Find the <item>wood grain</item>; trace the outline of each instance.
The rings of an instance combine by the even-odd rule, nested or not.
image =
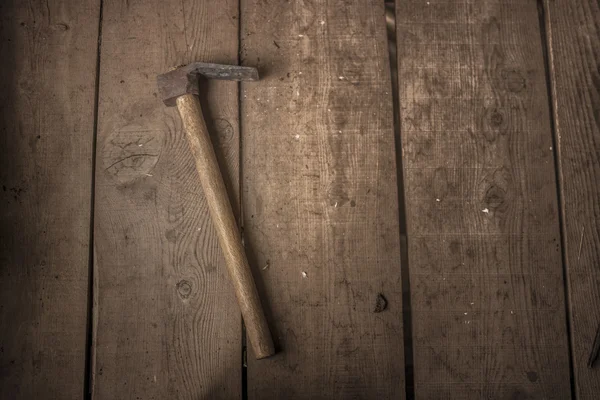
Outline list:
[[[536,1],[464,1],[460,2],[399,0],[396,9],[401,123],[407,214],[408,243],[414,340],[415,390],[418,398],[529,398],[566,399],[571,396],[557,199],[549,106]]]
[[[342,7],[335,3],[243,0],[241,4],[241,53],[244,65],[259,66],[262,81],[242,84],[242,145],[244,230],[247,249],[261,295],[270,313],[271,329],[282,352],[266,361],[248,360],[248,397],[252,399],[273,398],[299,399],[310,398],[404,398],[401,277],[400,270],[398,212],[391,89],[383,1],[349,1]],[[379,293],[387,299],[387,309],[375,313]]]
[[[0,8],[0,149],[0,399],[59,398],[81,398],[84,394],[88,307],[88,278],[93,129],[99,1],[90,0],[73,3],[68,1],[40,2],[2,1]]]
[[[96,202],[96,311],[94,395],[97,399],[129,398],[222,398],[241,398],[241,319],[190,151],[176,109],[167,109],[157,97],[156,76],[174,66],[196,61],[236,64],[238,51],[238,3],[233,1],[123,1],[105,0],[103,7]],[[233,203],[237,204],[239,182],[238,91],[236,82],[212,81],[201,86],[201,98],[204,111]]]
[[[596,398],[600,392],[600,369],[589,369],[587,365],[597,331],[600,327],[600,7],[599,1],[589,0],[566,1],[558,0],[545,3],[545,11],[552,86],[558,161],[563,213],[563,232],[569,292],[569,300],[575,388],[579,399]]]
[[[175,99],[177,106],[191,151],[193,155],[199,177],[210,214],[211,219],[216,232],[243,319],[246,333],[253,350],[254,356],[258,359],[265,358],[273,355],[275,351],[273,342],[261,304],[242,242],[240,231],[231,207],[228,195],[208,131],[204,120],[200,103],[197,94],[187,93]]]

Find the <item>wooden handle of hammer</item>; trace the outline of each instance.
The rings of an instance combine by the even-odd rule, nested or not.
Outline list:
[[[201,106],[197,96],[190,94],[186,94],[177,98],[176,102],[183,124],[191,151],[194,157],[196,166],[205,195],[213,223],[216,230],[246,327],[246,332],[257,359],[268,357],[275,353],[273,342],[271,336],[242,243],[240,233],[235,219],[213,147],[202,113]]]

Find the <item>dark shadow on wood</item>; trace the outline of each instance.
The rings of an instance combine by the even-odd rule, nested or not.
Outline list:
[[[96,319],[93,314],[98,310],[94,310],[94,296],[98,294],[94,292],[94,225],[95,203],[95,180],[97,161],[97,153],[98,114],[99,98],[102,30],[103,0],[100,0],[99,13],[97,51],[95,88],[93,110],[92,156],[91,181],[90,216],[89,245],[88,278],[87,319],[86,359],[84,383],[84,394],[83,398],[90,400],[93,398],[93,392],[95,356],[95,337]]]
[[[0,223],[0,279],[13,284],[19,282],[12,277],[20,277],[19,269],[23,268],[26,272],[27,279],[34,283],[38,278],[39,268],[29,266],[25,256],[26,252],[37,253],[37,246],[27,249],[32,243],[20,243],[15,234],[20,224],[26,222],[26,217],[21,215],[19,208],[10,204],[20,203],[20,195],[29,189],[26,185],[17,185],[18,180],[25,182],[26,173],[23,162],[18,162],[24,155],[20,147],[20,140],[14,136],[27,134],[18,122],[19,112],[17,102],[20,90],[17,72],[19,52],[15,44],[18,34],[15,24],[7,21],[17,13],[19,6],[13,2],[1,2],[0,7],[0,56],[2,60],[0,67],[0,138],[0,206],[4,210],[11,210],[12,216],[3,211]],[[0,393],[6,398],[14,398],[23,392],[18,383],[25,380],[30,374],[25,368],[26,360],[20,358],[28,354],[24,349],[29,347],[28,338],[18,331],[28,329],[25,323],[32,312],[29,302],[33,302],[33,297],[38,295],[26,284],[20,284],[12,291],[10,303],[0,302],[0,321],[13,323],[0,324]]]
[[[385,20],[387,29],[388,46],[392,88],[394,129],[397,177],[397,186],[401,268],[403,324],[405,383],[405,400],[411,400],[415,398],[412,322],[410,281],[408,250],[408,244],[406,218],[406,207],[403,170],[399,89],[398,80],[398,67],[399,63],[397,57],[395,13],[396,4],[394,0],[385,1],[386,16]]]
[[[544,62],[545,75],[547,91],[548,105],[551,117],[550,122],[555,173],[557,196],[559,210],[558,215],[561,249],[561,261],[562,265],[565,305],[566,330],[569,356],[569,366],[571,393],[571,398],[576,399],[576,391],[574,367],[573,339],[573,335],[571,323],[571,308],[569,290],[568,268],[565,247],[566,232],[565,219],[565,202],[563,196],[562,190],[560,152],[559,146],[560,142],[557,137],[556,122],[556,111],[554,105],[555,94],[552,88],[551,57],[549,42],[548,29],[549,20],[544,4],[544,0],[537,0],[541,44]]]

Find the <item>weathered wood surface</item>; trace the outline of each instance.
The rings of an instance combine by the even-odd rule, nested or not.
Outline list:
[[[4,1],[0,4],[0,131],[0,325],[0,398],[13,399],[52,398],[81,398],[84,393],[87,330],[89,246],[95,79],[97,33],[100,1],[90,0],[81,2],[57,1],[53,3]]]
[[[564,249],[568,283],[575,387],[578,398],[585,399],[597,398],[600,391],[600,369],[587,367],[597,330],[600,329],[600,5],[597,0],[555,1],[545,2],[545,11],[552,86],[559,173],[562,200]]]
[[[324,2],[296,2],[243,0],[241,6],[241,56],[244,64],[258,66],[262,74],[261,82],[242,84],[242,160],[244,235],[255,274],[281,353],[267,360],[257,362],[248,356],[248,397],[252,399],[273,398],[404,398],[404,387],[401,291],[396,177],[391,90],[383,1],[351,1],[344,5]],[[387,299],[387,309],[378,313],[374,311],[379,293]]]
[[[238,55],[238,5],[236,1],[121,1],[105,0],[103,10],[97,163],[95,246],[96,255],[95,286],[95,331],[94,394],[97,399],[132,398],[156,399],[177,398],[239,398],[241,394],[241,319],[188,145],[176,109],[167,109],[157,97],[156,76],[174,66],[200,60],[236,64]],[[214,81],[202,86],[202,99],[209,130],[213,134],[232,199],[237,204],[239,181],[238,91],[236,82]]]
[[[415,369],[415,391],[418,398],[545,398],[566,399],[570,397],[569,366],[557,199],[550,114],[536,1],[474,1],[452,2],[398,0],[396,5],[401,125],[406,195]]]

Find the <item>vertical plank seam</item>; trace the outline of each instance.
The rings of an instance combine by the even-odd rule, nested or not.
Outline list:
[[[95,87],[93,110],[93,124],[91,158],[91,184],[89,246],[88,271],[88,288],[87,305],[86,328],[87,335],[86,340],[84,376],[84,389],[83,398],[92,400],[93,396],[95,375],[95,365],[96,351],[95,346],[97,323],[97,314],[98,310],[94,305],[97,294],[97,290],[95,290],[95,281],[96,281],[94,264],[95,256],[94,246],[95,208],[95,193],[97,157],[96,153],[97,147],[98,124],[99,94],[101,55],[103,11],[103,0],[100,0],[98,19],[98,34],[97,45]]]
[[[551,117],[550,122],[554,160],[557,197],[559,210],[558,214],[561,251],[561,261],[562,265],[565,305],[566,335],[567,333],[569,369],[571,394],[572,399],[577,399],[574,369],[573,337],[571,319],[571,301],[569,287],[569,271],[567,258],[565,201],[562,189],[563,177],[562,171],[559,122],[557,112],[557,96],[551,31],[550,8],[547,0],[537,0],[541,41],[543,56],[549,109]]]
[[[400,248],[400,261],[402,292],[402,315],[404,358],[405,400],[411,400],[415,398],[412,326],[411,298],[408,253],[408,245],[406,215],[406,206],[404,185],[400,111],[400,99],[398,79],[399,73],[398,69],[399,65],[398,59],[396,21],[396,0],[389,0],[393,12],[388,14],[394,19],[389,28],[394,32],[387,32],[390,76],[393,110],[393,121],[396,161],[396,174],[399,224]],[[387,21],[383,20],[388,31]]]
[[[242,133],[242,82],[238,80],[237,87],[238,119],[238,185],[239,201],[238,206],[239,214],[239,221],[238,221],[242,243],[245,249],[244,228],[243,185],[243,149],[242,142],[243,138]],[[241,400],[248,400],[247,361],[247,352],[246,331],[244,321],[240,314],[241,324],[241,330],[240,332],[241,338]],[[242,65],[242,57],[241,53],[242,49],[242,0],[238,0],[238,35],[237,64]]]

